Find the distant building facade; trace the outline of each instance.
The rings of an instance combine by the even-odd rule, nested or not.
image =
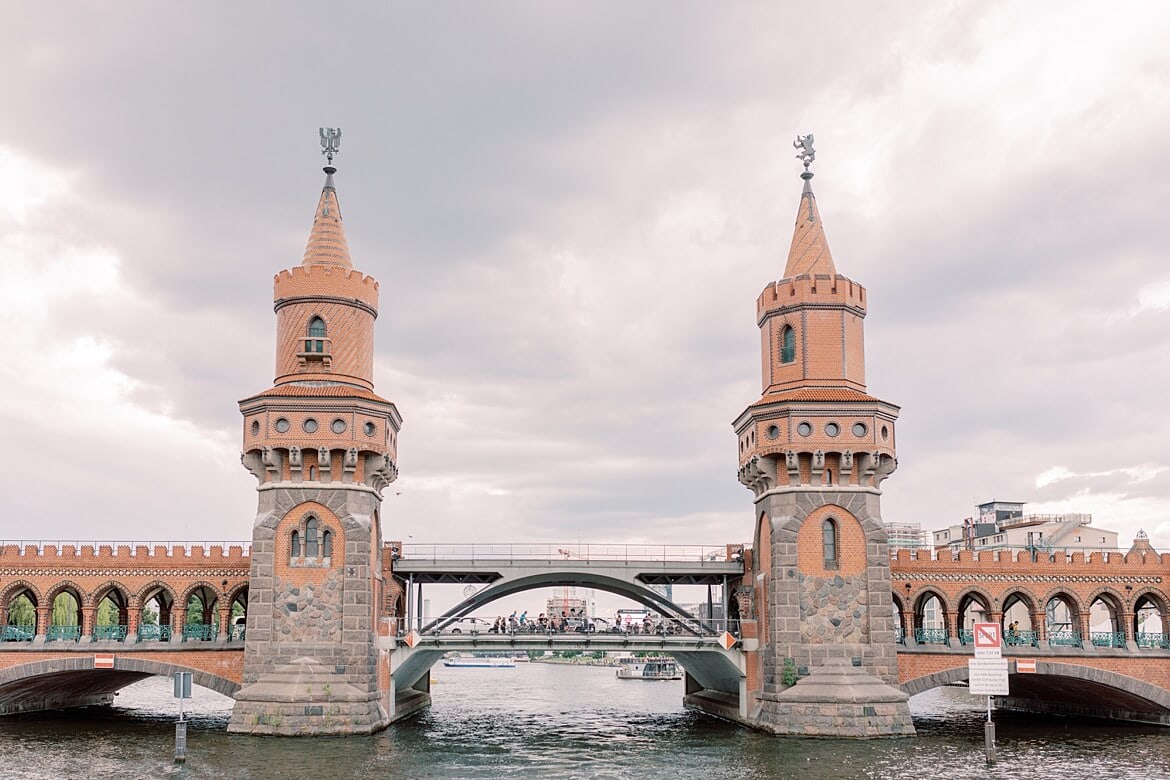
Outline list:
[[[1028,549],[1040,552],[1071,550],[1118,552],[1118,533],[1092,526],[1092,515],[1084,513],[1046,514],[1023,514],[1024,502],[991,501],[977,506],[975,517],[965,519],[963,523],[949,526],[932,532],[934,550],[956,552],[962,550]]]
[[[886,526],[889,542],[889,548],[892,553],[899,549],[909,549],[914,550],[930,546],[928,535],[922,528],[920,523],[899,522],[889,522]]]

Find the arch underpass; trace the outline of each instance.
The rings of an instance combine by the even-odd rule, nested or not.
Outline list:
[[[0,673],[0,715],[105,704],[111,703],[116,692],[129,685],[151,676],[170,676],[177,672],[191,672],[193,684],[233,697],[240,687],[240,682],[198,667],[126,654],[115,655],[113,669],[96,668],[92,654],[72,654],[46,659],[29,652],[29,661],[5,668]]]
[[[1006,710],[1046,714],[1103,718],[1170,726],[1170,691],[1136,678],[1093,663],[1104,659],[1086,659],[1081,663],[1071,663],[1064,660],[1045,660],[1037,658],[1035,662],[1036,673],[1017,673],[1016,661],[1012,659],[1009,666],[1009,697],[995,697],[996,706]],[[911,696],[948,684],[968,682],[968,669],[965,658],[961,664],[908,679],[899,686]]]
[[[603,634],[454,634],[424,634],[411,639],[413,646],[405,641],[397,642],[390,654],[390,666],[395,696],[393,719],[400,719],[428,704],[429,669],[447,653],[553,651],[564,650],[622,652],[653,652],[674,657],[686,672],[688,693],[704,691],[727,707],[738,709],[745,700],[746,664],[744,653],[739,647],[725,648],[716,637]]]

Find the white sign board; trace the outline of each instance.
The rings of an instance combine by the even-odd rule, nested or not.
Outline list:
[[[1009,695],[1008,678],[1008,659],[993,659],[977,658],[968,661],[969,673],[969,693],[980,695],[1005,696]]]
[[[978,659],[996,659],[1001,658],[1001,626],[997,623],[974,623],[973,631],[974,656]]]

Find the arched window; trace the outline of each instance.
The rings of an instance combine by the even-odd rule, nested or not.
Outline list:
[[[291,550],[290,555],[294,558],[300,557],[301,553],[301,541],[299,532],[295,530],[291,532]]]
[[[328,530],[324,530],[322,534],[322,558],[330,558],[332,553],[332,532]]]
[[[782,363],[790,363],[795,361],[795,334],[794,329],[790,326],[785,326],[781,335],[781,352],[780,357]]]
[[[318,548],[319,544],[318,537],[318,523],[315,518],[311,518],[306,522],[305,533],[305,553],[306,557],[316,557],[318,554]]]
[[[838,531],[836,522],[832,519],[826,519],[822,525],[822,530],[824,554],[825,568],[837,568],[838,562]]]
[[[320,353],[324,352],[324,339],[327,335],[325,323],[320,317],[315,316],[309,321],[308,332],[309,337],[305,342],[305,352],[316,352]]]

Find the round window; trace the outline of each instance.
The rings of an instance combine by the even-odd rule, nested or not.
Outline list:
[[[811,435],[813,429],[810,423],[806,422],[801,422],[797,427],[797,432],[802,436],[807,436]]]
[[[371,436],[375,435],[376,431],[376,427],[374,423],[370,422],[366,422],[364,425],[364,431],[367,436]]]
[[[840,426],[834,422],[830,422],[825,425],[825,434],[831,437],[836,437],[840,432]]]
[[[284,418],[279,418],[274,422],[274,427],[277,432],[283,433],[287,432],[290,428],[290,424],[288,420]]]
[[[260,430],[260,425],[258,421],[253,421],[251,425],[251,432],[253,436],[258,435]]]
[[[316,420],[312,418],[307,418],[304,422],[302,427],[305,432],[310,433],[315,433],[318,429],[318,424]]]
[[[339,434],[343,433],[346,429],[346,424],[344,420],[339,418],[332,421],[331,425],[331,429],[335,434]]]
[[[779,435],[779,428],[775,425],[770,425],[766,431],[766,435],[768,439],[776,439]]]
[[[864,437],[867,432],[867,428],[865,424],[860,422],[856,422],[852,427],[853,434],[857,437]]]

